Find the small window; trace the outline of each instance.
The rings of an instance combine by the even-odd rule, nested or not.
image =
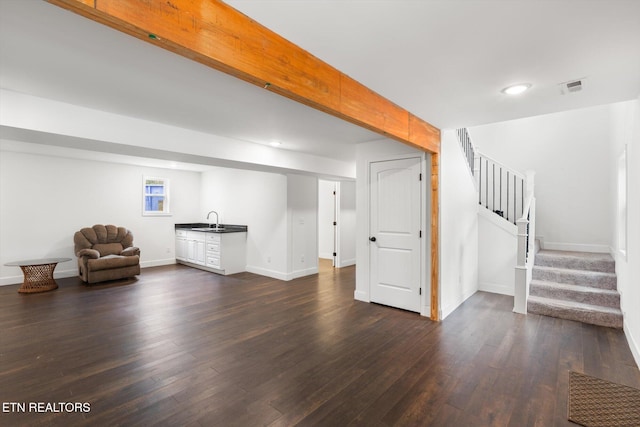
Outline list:
[[[169,180],[165,178],[150,177],[146,176],[143,179],[143,216],[155,216],[170,215],[169,204]]]

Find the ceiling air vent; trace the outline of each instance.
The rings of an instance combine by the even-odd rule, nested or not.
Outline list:
[[[573,81],[565,82],[560,84],[562,94],[566,94],[578,92],[582,90],[583,85],[582,80],[575,80]]]

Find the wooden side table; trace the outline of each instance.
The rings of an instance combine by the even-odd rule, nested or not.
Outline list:
[[[54,270],[58,263],[70,261],[72,258],[46,258],[44,259],[37,259],[12,262],[4,264],[7,266],[18,266],[22,269],[24,277],[23,283],[18,290],[19,293],[36,293],[49,291],[59,288],[53,277]]]

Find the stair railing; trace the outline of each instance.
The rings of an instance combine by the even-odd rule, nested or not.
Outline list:
[[[521,215],[516,221],[518,229],[517,234],[518,245],[515,272],[514,305],[514,312],[523,314],[527,314],[527,301],[529,293],[529,287],[532,277],[532,271],[535,260],[535,214],[536,200],[534,196],[534,172],[528,171],[526,179],[526,197]]]
[[[466,128],[461,128],[456,131],[461,146],[472,174],[476,180],[479,204],[517,226],[517,251],[515,271],[514,302],[514,312],[526,314],[529,291],[535,254],[535,213],[536,201],[534,195],[534,172],[528,171],[526,176],[509,168],[476,150]]]
[[[479,192],[478,197],[479,204],[516,225],[517,219],[523,215],[525,204],[525,176],[520,173],[509,168],[484,154],[478,153],[477,160],[477,176]]]
[[[475,175],[475,166],[476,156],[475,149],[471,141],[470,137],[466,128],[461,128],[456,130],[461,147],[472,175]]]
[[[475,179],[476,186],[478,190],[478,200],[479,204],[515,225],[518,218],[523,215],[525,204],[525,176],[476,150],[466,128],[456,129],[457,136],[472,175]]]

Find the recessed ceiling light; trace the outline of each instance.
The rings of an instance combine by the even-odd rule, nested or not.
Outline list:
[[[522,93],[529,89],[532,85],[528,83],[522,83],[520,84],[515,84],[507,87],[503,89],[502,90],[501,92],[506,94],[509,95],[517,95]]]
[[[278,147],[282,145],[282,143],[278,141],[273,141],[268,144],[273,147]]]

